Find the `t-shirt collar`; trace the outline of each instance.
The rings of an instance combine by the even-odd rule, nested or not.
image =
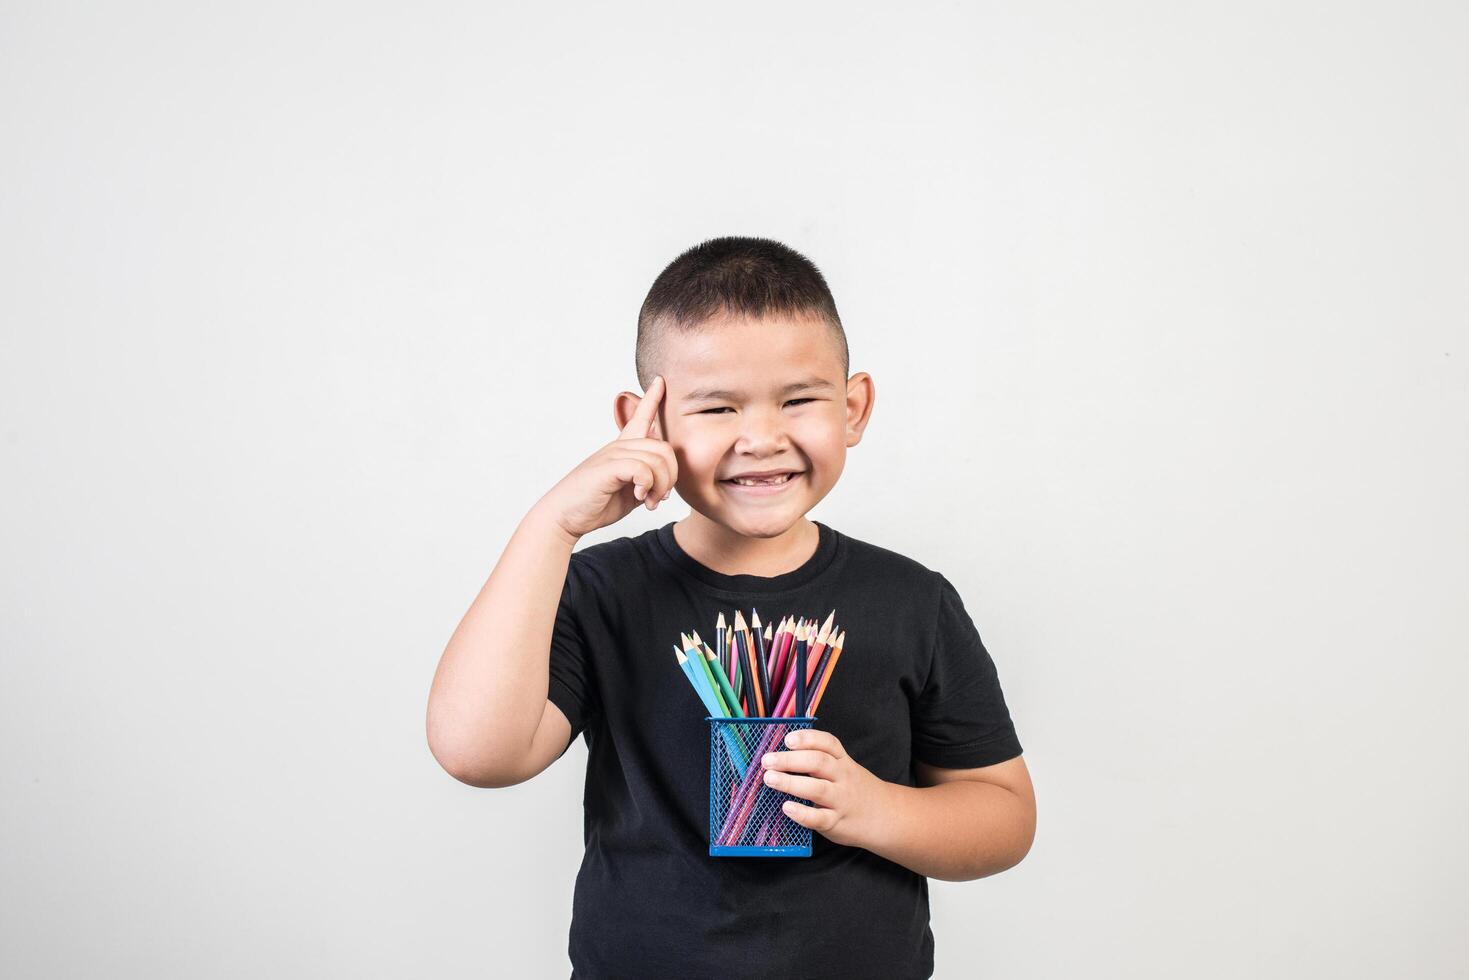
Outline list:
[[[762,576],[750,574],[723,574],[707,567],[685,552],[676,540],[671,522],[656,529],[656,537],[661,554],[677,571],[710,587],[724,592],[762,594],[782,592],[798,588],[808,583],[827,569],[836,557],[839,550],[839,532],[818,521],[813,521],[819,532],[818,546],[812,556],[799,567],[776,576]]]

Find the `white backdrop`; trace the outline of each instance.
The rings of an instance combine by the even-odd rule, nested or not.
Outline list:
[[[572,887],[581,852],[582,742],[536,781],[508,790],[471,790],[437,768],[422,734],[427,688],[442,648],[528,506],[614,432],[611,401],[633,378],[635,314],[655,274],[682,249],[716,234],[769,235],[807,253],[830,279],[858,369],[876,378],[874,421],[815,518],[940,569],[957,585],[998,665],[1039,795],[1039,835],[1023,864],[989,880],[932,884],[938,978],[1469,976],[1466,758],[1469,355],[1466,9],[1458,3],[844,4],[141,5],[8,3],[0,11],[0,551],[2,555],[0,973],[16,977],[564,977]],[[636,533],[687,513],[677,497],[586,540]]]

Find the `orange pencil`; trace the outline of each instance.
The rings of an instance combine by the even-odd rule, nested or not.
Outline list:
[[[816,643],[808,652],[809,663],[807,681],[808,691],[815,691],[815,674],[819,659],[825,651],[831,639],[835,634],[832,628],[834,620],[835,610],[833,609],[817,635]]]
[[[825,672],[821,679],[811,706],[809,710],[810,714],[814,715],[830,679],[835,670],[843,649],[845,637],[845,632],[841,631],[833,642],[832,656]]]

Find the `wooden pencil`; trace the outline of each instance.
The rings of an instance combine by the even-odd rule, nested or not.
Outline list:
[[[762,634],[758,611],[752,610],[753,622],[753,633],[756,645],[754,653],[754,673],[761,697],[761,709],[763,714],[766,709],[773,707],[771,703],[769,678],[767,674],[765,657],[766,641]]]
[[[834,673],[844,645],[845,632],[841,631],[834,641],[833,650],[828,667],[818,686],[811,708],[813,715],[819,705],[831,677]]]

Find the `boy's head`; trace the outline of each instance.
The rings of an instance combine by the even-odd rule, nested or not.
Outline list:
[[[671,444],[679,464],[677,491],[697,514],[746,536],[773,537],[785,532],[832,489],[844,466],[846,449],[859,443],[874,401],[873,380],[864,372],[850,378],[846,336],[825,278],[810,260],[778,242],[763,238],[725,237],[706,241],[680,254],[655,280],[639,314],[636,362],[638,379],[645,392],[656,376],[664,377],[665,389],[657,415],[657,434]],[[731,478],[772,471],[794,474],[782,489],[739,487]],[[619,394],[613,411],[619,427],[627,423],[641,398],[631,392]]]

